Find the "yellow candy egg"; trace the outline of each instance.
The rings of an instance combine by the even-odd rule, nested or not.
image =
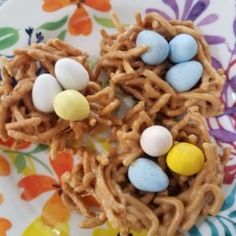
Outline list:
[[[186,176],[190,176],[195,174],[199,172],[203,167],[204,163],[204,155],[202,151],[196,146],[190,143],[182,142],[178,143],[172,147],[167,156],[167,164],[170,169],[174,172],[180,175]]]
[[[85,119],[89,116],[90,111],[90,107],[88,102],[86,98],[79,92],[75,90],[67,90],[63,91],[58,94],[57,95],[54,100],[54,110],[59,117],[65,120],[72,121],[77,121]]]

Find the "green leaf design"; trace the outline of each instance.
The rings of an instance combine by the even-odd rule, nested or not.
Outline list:
[[[196,226],[193,226],[189,232],[188,232],[190,236],[201,236],[201,234],[199,230]]]
[[[217,218],[222,225],[223,226],[225,233],[224,231],[225,235],[226,236],[232,236],[232,234],[229,229],[223,221],[224,220],[222,220],[219,218]]]
[[[49,173],[53,174],[52,170],[43,162],[39,159],[31,155],[29,157],[37,162],[43,166]]]
[[[236,218],[236,210],[234,211],[232,211],[228,216],[231,218]]]
[[[42,29],[51,31],[56,30],[60,28],[67,22],[68,16],[64,16],[64,17],[57,21],[51,22],[47,22],[39,26],[38,29]]]
[[[39,144],[41,145],[37,145],[37,147],[30,152],[31,154],[36,153],[38,153],[48,149],[48,145],[47,145]]]
[[[63,41],[64,41],[67,31],[68,30],[63,30],[65,31],[60,32],[58,36],[56,37],[59,39]]]
[[[49,173],[53,174],[52,170],[43,162],[39,159],[35,157],[32,155],[31,154],[33,151],[34,153],[44,150],[45,150],[49,147],[46,145],[39,145],[31,152],[27,153],[15,151],[3,149],[2,148],[3,152],[13,154],[19,155],[23,155],[25,159],[26,158],[30,158],[35,161],[37,162],[45,168]],[[41,147],[38,147],[39,146]]]
[[[0,50],[2,50],[10,47],[14,45],[19,39],[19,34],[17,30],[11,27],[4,27],[0,28]]]
[[[205,221],[209,226],[211,230],[211,236],[219,236],[218,230],[217,229],[215,225],[210,221],[206,219]]]
[[[221,209],[221,211],[223,211],[230,208],[231,207],[232,207],[235,201],[236,195],[236,186],[235,184],[231,192],[225,200],[223,205]]]
[[[23,171],[26,166],[26,164],[25,155],[23,153],[19,153],[16,157],[15,161],[15,165],[17,169],[17,172],[20,173]]]
[[[104,18],[100,17],[94,15],[94,17],[93,15],[95,21],[100,25],[107,28],[115,28],[114,23],[113,25],[112,19],[108,18]]]

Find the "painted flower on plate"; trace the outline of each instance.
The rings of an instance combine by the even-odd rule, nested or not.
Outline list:
[[[44,224],[53,227],[59,223],[63,223],[69,221],[69,211],[62,201],[60,197],[60,179],[63,173],[67,171],[71,171],[73,164],[73,160],[71,154],[67,152],[61,152],[55,160],[50,160],[51,165],[58,178],[57,179],[50,176],[36,174],[30,175],[24,177],[19,181],[18,186],[24,189],[23,193],[21,194],[21,198],[26,201],[30,201],[36,198],[42,194],[47,192],[52,191],[53,193],[46,203],[44,205],[41,213],[41,217]]]
[[[48,12],[52,12],[60,9],[70,5],[76,5],[76,8],[73,14],[70,18],[68,24],[68,28],[69,32],[73,35],[89,35],[92,31],[92,21],[86,9],[86,7],[90,7],[94,9],[102,12],[106,12],[110,10],[111,9],[110,0],[96,0],[98,1],[90,0],[44,0],[43,9],[44,11]]]
[[[0,216],[0,236],[7,236],[7,231],[11,228],[12,224],[11,223],[8,219],[4,218],[1,218]]]
[[[1,147],[11,148],[15,148],[16,146],[16,149],[25,149],[29,147],[30,145],[30,143],[25,141],[17,141],[12,138],[7,139],[6,141],[3,141],[1,138],[0,141],[0,147],[3,146]]]
[[[0,177],[3,176],[8,176],[10,173],[10,165],[6,159],[4,157],[0,155]]]
[[[228,166],[227,165],[224,169],[224,174],[225,172],[224,179],[224,183],[227,184],[232,184],[234,180],[235,178],[236,180],[236,164]]]
[[[173,19],[185,20],[189,20],[193,21],[196,25],[200,27],[213,23],[218,19],[219,15],[214,13],[208,15],[202,18],[201,15],[208,9],[210,2],[210,0],[196,0],[198,1],[190,0],[186,0],[183,7],[182,12],[180,8],[180,1],[172,0],[162,0],[163,3],[171,9],[172,13],[173,14],[169,14],[164,11],[160,9],[155,7],[149,8],[146,9],[146,13],[152,12],[156,12],[158,13],[168,20]],[[221,36],[213,35],[204,35],[204,36],[206,40],[209,44],[218,44],[223,43],[225,42],[225,38]]]
[[[6,159],[2,156],[0,156],[0,177],[6,176],[10,175],[10,165]],[[0,236],[4,236],[8,235],[5,233],[10,229],[12,225],[10,221],[7,219],[0,216]],[[4,199],[3,195],[0,192],[0,206],[3,203]]]

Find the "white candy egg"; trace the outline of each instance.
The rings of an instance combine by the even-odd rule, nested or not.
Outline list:
[[[50,112],[54,111],[53,104],[54,99],[58,93],[62,91],[61,87],[57,81],[56,78],[49,74],[40,74],[36,79],[33,86],[32,93],[32,98],[34,106],[40,111],[43,112]]]
[[[167,153],[171,147],[173,143],[173,138],[170,132],[167,128],[158,125],[154,125],[147,128],[142,132],[140,140],[140,144],[142,148],[145,153],[151,156],[157,157],[163,155]]]
[[[89,75],[87,71],[83,65],[76,61],[70,58],[62,58],[57,61],[55,65],[55,74],[57,79],[60,83],[64,89],[71,89],[79,91],[85,88],[87,85],[89,81]]]

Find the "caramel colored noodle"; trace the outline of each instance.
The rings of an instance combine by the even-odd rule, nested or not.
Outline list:
[[[3,59],[2,76],[3,80],[0,89],[0,137],[4,139],[11,137],[15,139],[38,143],[45,143],[51,145],[51,155],[56,156],[57,152],[66,149],[72,149],[71,145],[75,139],[80,142],[75,149],[78,161],[71,172],[64,173],[61,180],[62,184],[62,199],[70,209],[81,214],[86,218],[78,225],[83,228],[92,228],[103,224],[108,220],[114,227],[118,227],[121,236],[128,236],[131,230],[139,231],[146,230],[148,236],[174,236],[181,235],[192,227],[198,219],[210,215],[216,215],[223,203],[223,193],[221,187],[223,180],[223,168],[230,153],[227,148],[221,157],[218,153],[216,145],[211,141],[202,115],[207,116],[218,114],[222,111],[222,104],[219,98],[225,79],[222,71],[216,71],[211,65],[211,58],[207,44],[191,22],[167,21],[157,14],[152,13],[146,15],[143,20],[139,14],[136,15],[136,24],[126,29],[119,21],[118,17],[114,15],[114,24],[119,32],[111,35],[102,30],[101,55],[94,76],[87,65],[87,54],[59,40],[51,40],[46,43],[32,45],[28,48],[15,50],[15,57],[11,59]],[[166,190],[158,193],[148,193],[135,189],[130,183],[127,176],[128,167],[139,157],[143,155],[139,140],[144,129],[154,124],[162,125],[168,128],[172,134],[174,142],[188,142],[196,145],[204,152],[205,162],[203,168],[199,173],[189,177],[177,175],[168,168],[166,162],[166,155],[153,159],[168,175],[170,184]],[[91,110],[90,115],[86,120],[77,122],[69,122],[59,119],[55,113],[45,114],[38,111],[33,105],[30,95],[36,76],[43,71],[54,74],[54,64],[61,57],[69,57],[79,61],[86,67],[90,75],[90,81],[86,89],[82,92],[86,97],[90,105]],[[139,55],[147,50],[147,47],[136,47],[135,42],[136,34],[145,28],[156,30],[165,36],[168,40],[180,33],[189,33],[198,41],[198,53],[196,57],[203,65],[204,71],[201,81],[193,90],[183,93],[177,93],[163,78],[170,65],[168,61],[160,65],[154,66],[147,66],[140,60]],[[107,130],[106,137],[110,149],[103,153],[86,143],[86,135],[94,135],[105,128]],[[122,117],[118,118],[116,111],[123,101],[116,95],[118,89],[136,98],[138,102],[127,110]],[[105,71],[109,78],[107,87],[102,86],[103,81],[100,74]],[[88,203],[87,198],[93,199],[94,204]],[[16,81],[16,86],[12,85]]]

